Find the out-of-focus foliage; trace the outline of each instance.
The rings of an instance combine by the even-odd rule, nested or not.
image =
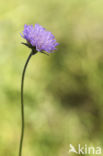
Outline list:
[[[71,153],[69,153],[69,144],[73,144],[76,148],[78,144],[92,146],[103,146],[103,70],[103,0],[34,0],[1,0],[0,3],[0,156],[17,156],[19,144],[21,123],[20,110],[20,85],[22,69],[29,53],[29,49],[28,49],[19,43],[23,41],[19,34],[23,29],[24,24],[33,24],[37,23],[43,26],[49,30],[55,35],[57,40],[60,44],[56,53],[50,55],[49,57],[39,53],[32,58],[27,69],[25,81],[25,91],[24,95],[25,99],[25,136],[23,150],[23,156],[75,156]]]

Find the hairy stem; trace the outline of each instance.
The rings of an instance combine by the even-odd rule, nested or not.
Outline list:
[[[27,67],[28,64],[32,55],[36,54],[36,51],[34,54],[33,50],[29,55],[24,66],[23,72],[22,73],[21,86],[21,136],[20,141],[19,152],[19,156],[22,156],[22,148],[23,144],[24,132],[24,125],[25,127],[24,118],[24,103],[23,94],[24,82],[25,74]]]

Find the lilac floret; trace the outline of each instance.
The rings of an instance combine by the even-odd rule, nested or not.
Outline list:
[[[49,53],[54,52],[52,51],[56,50],[56,46],[59,44],[56,42],[55,36],[50,32],[45,30],[45,28],[44,28],[38,24],[37,25],[36,23],[34,28],[33,25],[25,25],[27,24],[24,25],[23,36],[21,33],[21,35],[25,40],[26,38],[26,41],[34,47],[36,47],[36,50],[39,51],[45,51]]]

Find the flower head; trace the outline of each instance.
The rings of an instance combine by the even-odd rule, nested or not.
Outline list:
[[[45,30],[45,28],[44,28],[38,24],[37,25],[36,23],[34,28],[33,25],[24,25],[23,36],[21,33],[21,35],[25,40],[26,38],[26,40],[31,46],[36,48],[37,51],[45,51],[49,53],[54,52],[52,51],[56,50],[56,46],[59,44],[56,42],[56,40],[54,36],[51,32]]]

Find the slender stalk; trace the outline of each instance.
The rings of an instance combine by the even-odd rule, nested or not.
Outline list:
[[[35,53],[32,49],[32,51],[29,55],[24,66],[23,72],[22,73],[21,86],[21,136],[20,141],[19,152],[19,156],[22,156],[22,149],[23,143],[24,133],[24,129],[25,124],[24,120],[25,122],[24,117],[24,103],[23,94],[24,82],[25,74],[27,67],[28,64],[32,55],[36,54],[36,51]]]

